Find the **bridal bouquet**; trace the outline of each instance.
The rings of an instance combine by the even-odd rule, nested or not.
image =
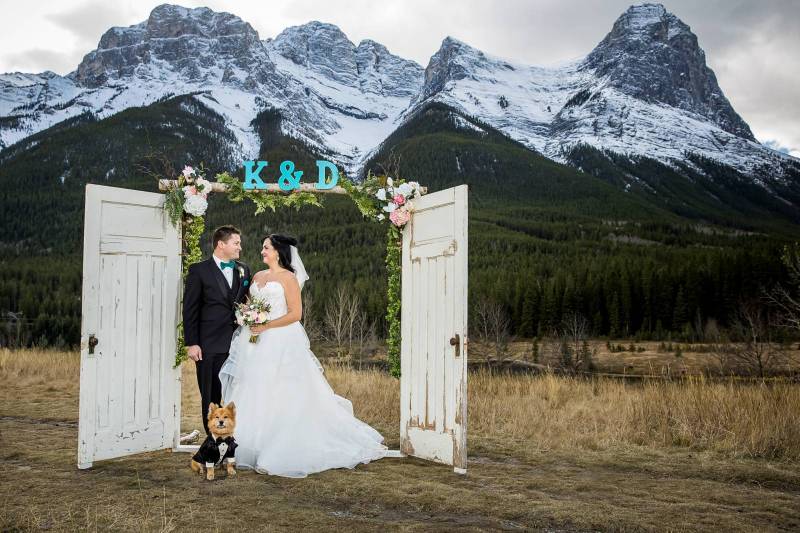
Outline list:
[[[250,327],[264,324],[268,322],[267,316],[271,309],[270,304],[265,301],[258,299],[252,299],[250,301],[238,304],[235,312],[237,323],[241,326],[246,326]],[[256,343],[259,338],[259,334],[251,334],[249,340],[250,343]]]

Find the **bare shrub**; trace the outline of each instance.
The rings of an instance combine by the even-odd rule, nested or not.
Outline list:
[[[489,352],[486,357],[501,360],[507,356],[509,345],[512,339],[510,332],[511,321],[504,306],[495,300],[479,300],[474,309],[474,318],[470,324],[471,330],[477,337],[481,341],[487,345]]]
[[[795,243],[794,245],[785,247],[782,257],[783,263],[787,268],[789,276],[789,285],[785,286],[779,285],[767,293],[767,300],[781,311],[782,315],[782,324],[789,327],[800,334],[800,243]]]
[[[734,373],[746,375],[755,375],[763,378],[784,368],[789,360],[787,352],[780,343],[773,341],[773,335],[779,326],[781,320],[773,311],[756,301],[740,302],[730,331],[736,343],[721,335],[712,340],[712,353],[718,362],[721,373]]]
[[[319,311],[317,307],[316,302],[311,292],[302,293],[302,302],[303,312],[302,323],[310,342],[315,343],[323,338],[324,319],[319,316]]]
[[[358,295],[352,292],[344,285],[339,285],[334,296],[325,308],[324,323],[322,330],[322,337],[336,346],[337,356],[360,364],[368,346],[373,346],[377,344],[376,328],[374,322],[370,321]]]

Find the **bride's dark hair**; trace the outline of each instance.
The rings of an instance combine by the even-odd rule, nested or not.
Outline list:
[[[277,234],[270,234],[264,238],[264,240],[269,239],[273,248],[278,252],[279,264],[282,267],[294,273],[294,269],[291,265],[291,251],[290,246],[296,246],[298,241],[293,237]]]

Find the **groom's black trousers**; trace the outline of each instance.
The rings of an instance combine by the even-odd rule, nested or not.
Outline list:
[[[201,392],[201,417],[206,434],[210,434],[207,425],[209,404],[213,402],[219,405],[221,401],[221,383],[219,379],[219,372],[229,353],[210,353],[202,352],[202,360],[196,361],[196,371],[199,388]]]

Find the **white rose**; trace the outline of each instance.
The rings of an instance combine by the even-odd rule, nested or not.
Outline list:
[[[387,177],[387,181],[386,181],[389,186],[393,186],[393,181],[391,177]]]
[[[384,214],[383,215],[382,213],[377,215],[377,219],[378,221],[382,221],[386,218]]]
[[[386,189],[382,188],[377,191],[376,196],[379,200],[384,201],[386,200]]]
[[[193,195],[185,200],[184,207],[184,211],[194,216],[200,216],[204,215],[205,211],[207,210],[208,204],[207,200],[200,195]]]
[[[389,203],[387,206],[383,207],[383,211],[390,213],[394,211],[397,207],[397,205],[393,203]]]
[[[413,187],[408,183],[402,183],[397,189],[397,191],[405,197],[408,197],[413,191]]]

